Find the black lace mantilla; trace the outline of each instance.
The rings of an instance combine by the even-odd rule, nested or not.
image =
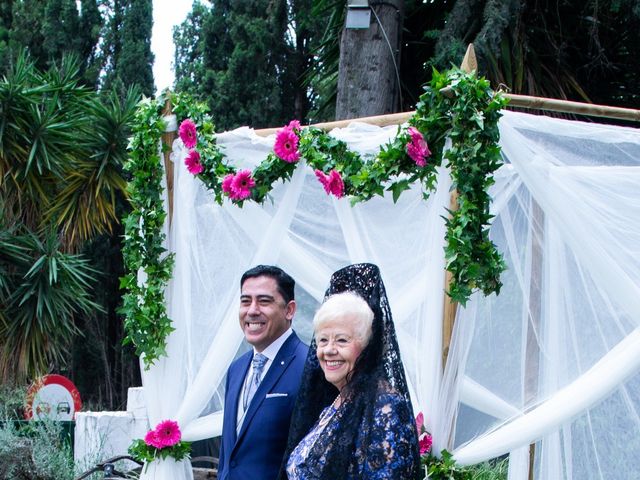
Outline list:
[[[316,479],[331,480],[364,479],[362,464],[376,465],[386,460],[380,457],[380,445],[375,444],[381,437],[380,411],[376,406],[380,397],[391,394],[396,400],[394,404],[394,414],[398,423],[403,426],[400,442],[404,446],[398,453],[403,456],[405,467],[387,478],[399,480],[412,480],[420,477],[420,464],[415,423],[405,376],[386,292],[377,265],[364,263],[349,266],[333,273],[325,297],[346,291],[352,291],[365,298],[374,313],[371,339],[357,360],[353,375],[343,394],[346,399],[340,410],[340,427],[333,435],[321,437],[314,445],[311,456],[317,458],[323,457],[323,467]],[[314,339],[310,346],[296,405],[293,412],[287,448],[279,479],[286,480],[285,466],[290,454],[314,425],[323,409],[333,402],[338,393],[337,389],[326,381],[316,356],[316,345]]]

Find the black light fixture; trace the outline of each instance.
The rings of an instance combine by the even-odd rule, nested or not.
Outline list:
[[[346,21],[346,29],[369,29],[371,13],[369,2],[368,0],[348,0],[348,6]]]

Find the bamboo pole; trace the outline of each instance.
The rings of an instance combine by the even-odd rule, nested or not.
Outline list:
[[[446,366],[451,343],[457,310],[457,303],[452,300],[446,293],[444,297],[442,332],[442,366],[444,371]],[[461,65],[462,70],[469,73],[473,70],[477,69],[477,61],[473,44],[469,44]],[[457,211],[459,207],[458,202],[458,191],[455,189],[450,192],[450,199],[449,212]],[[451,272],[445,269],[445,290],[449,287],[453,278]]]
[[[640,122],[640,110],[634,109],[571,101],[515,94],[503,93],[503,97],[510,99],[507,108],[522,108],[598,117]],[[352,122],[359,122],[379,126],[399,125],[406,122],[414,115],[415,111],[406,112],[321,123],[313,124],[311,126],[327,131],[337,128],[345,128]],[[280,128],[267,128],[255,130],[256,135],[265,137],[276,133]],[[452,95],[451,87],[445,87],[440,91],[446,95]],[[475,65],[472,61],[463,62],[463,67]]]
[[[173,142],[177,137],[177,132],[175,131],[166,131],[162,134],[163,154],[165,169],[169,211],[167,212],[169,225],[170,229],[172,224],[173,204],[174,178],[174,165],[170,158]],[[162,114],[165,117],[172,115],[171,97],[168,95]]]
[[[382,115],[365,117],[328,122],[319,123],[311,125],[310,126],[327,131],[337,128],[344,128],[353,122],[358,122],[378,126],[398,125],[407,122],[412,115],[415,114],[415,110],[409,112],[405,112]],[[255,133],[259,136],[265,137],[276,133],[281,128],[268,128],[255,130]]]
[[[545,214],[539,204],[532,197],[530,210],[532,222],[531,239],[531,279],[529,289],[529,303],[528,322],[526,336],[524,368],[524,389],[525,405],[530,405],[536,399],[539,384],[538,380],[540,368],[540,355],[539,336],[543,303],[542,294],[542,286],[544,270],[543,247],[545,232]],[[529,451],[528,480],[534,480],[536,443],[530,443]]]
[[[640,110],[571,101],[505,93],[504,96],[509,99],[509,107],[515,107],[533,109],[583,115],[609,118],[640,122]]]

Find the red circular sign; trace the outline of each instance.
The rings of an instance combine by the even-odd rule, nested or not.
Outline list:
[[[44,376],[32,384],[27,393],[27,403],[25,411],[25,419],[32,419],[46,418],[58,420],[74,420],[76,412],[80,411],[82,405],[79,392],[71,380],[61,375],[53,374]]]

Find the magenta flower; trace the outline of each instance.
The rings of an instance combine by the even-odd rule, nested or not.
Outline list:
[[[229,196],[231,196],[233,192],[233,186],[232,186],[235,175],[231,173],[225,176],[222,182],[222,189],[224,193],[225,193]]]
[[[423,433],[424,431],[424,417],[422,412],[419,412],[417,416],[416,417],[416,426],[418,434],[419,435]]]
[[[236,174],[231,183],[232,194],[230,194],[230,198],[236,200],[243,200],[251,196],[251,190],[255,185],[255,181],[251,176],[251,172],[248,170],[241,170]]]
[[[197,132],[195,123],[190,119],[185,119],[181,124],[179,128],[179,135],[182,141],[186,148],[191,149],[195,147],[197,143]]]
[[[301,130],[301,125],[299,121],[297,120],[292,120],[287,126],[286,128],[288,128],[292,130]]]
[[[328,194],[332,194],[338,198],[344,197],[344,183],[341,176],[339,172],[334,169],[328,175],[324,173],[320,170],[315,170],[315,174],[318,179],[323,186],[326,193]]]
[[[409,127],[408,132],[412,139],[407,143],[406,148],[407,153],[414,161],[419,166],[425,166],[427,157],[431,156],[431,153],[423,136],[415,127]]]
[[[277,132],[274,147],[274,152],[278,157],[286,162],[291,163],[297,162],[300,158],[300,154],[298,150],[298,144],[299,140],[298,137],[292,129],[287,126],[281,129]]]
[[[419,412],[416,418],[416,426],[418,435],[420,455],[426,454],[430,452],[432,444],[432,437],[426,430],[424,423],[424,417],[422,412]]]
[[[200,153],[196,150],[190,150],[185,159],[185,164],[189,172],[194,175],[201,173],[204,169],[203,165],[200,162]]]
[[[419,447],[420,455],[423,455],[429,453],[431,449],[432,445],[432,436],[427,432],[425,432],[420,435],[419,436]]]
[[[155,431],[155,435],[158,441],[161,446],[160,448],[171,447],[177,444],[181,439],[181,434],[180,429],[177,422],[170,420],[166,420],[159,423],[156,427]],[[145,439],[146,442],[146,436]]]
[[[147,445],[154,447],[159,449],[163,447],[159,439],[155,430],[149,430],[145,436],[144,441]]]

